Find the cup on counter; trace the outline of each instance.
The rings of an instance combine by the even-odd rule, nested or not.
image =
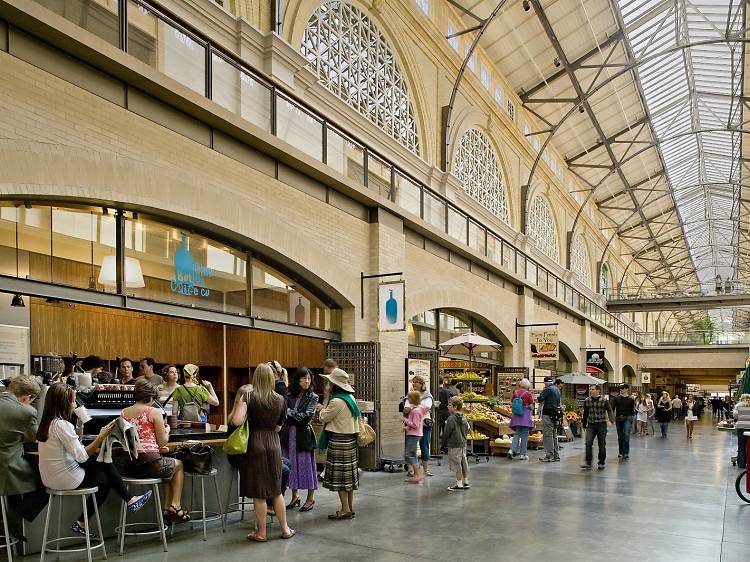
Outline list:
[[[84,424],[91,420],[92,418],[87,411],[86,407],[82,405],[74,409],[74,413],[80,422]]]

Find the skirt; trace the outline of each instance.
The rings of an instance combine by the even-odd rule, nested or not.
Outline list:
[[[317,474],[314,451],[297,451],[297,428],[294,426],[290,426],[289,431],[288,450],[287,457],[290,462],[291,466],[288,483],[288,486],[294,490],[313,490],[317,489]]]
[[[326,455],[324,487],[332,491],[350,491],[357,490],[359,485],[357,434],[346,434],[330,433]]]

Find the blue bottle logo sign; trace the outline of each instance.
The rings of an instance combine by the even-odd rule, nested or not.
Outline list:
[[[188,239],[186,234],[181,234],[181,245],[174,255],[174,277],[170,282],[170,290],[176,293],[188,296],[193,296],[208,297],[211,291],[206,286],[205,278],[214,276],[214,270],[195,261],[187,246]]]
[[[386,318],[388,324],[394,325],[397,323],[398,315],[398,303],[393,294],[393,290],[389,288],[389,298],[387,299],[385,304]]]

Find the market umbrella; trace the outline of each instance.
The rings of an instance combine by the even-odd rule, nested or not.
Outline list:
[[[605,380],[597,378],[587,374],[579,373],[569,373],[559,377],[562,382],[568,384],[591,385],[598,385],[606,382]]]
[[[465,353],[467,350],[471,361],[474,353],[491,352],[499,351],[502,346],[498,343],[472,332],[468,332],[439,344],[445,353]]]

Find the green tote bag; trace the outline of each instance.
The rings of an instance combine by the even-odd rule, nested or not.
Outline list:
[[[228,437],[223,446],[223,451],[228,455],[236,455],[245,454],[247,450],[249,438],[249,434],[248,421],[246,420],[241,426],[237,427],[233,433]]]

